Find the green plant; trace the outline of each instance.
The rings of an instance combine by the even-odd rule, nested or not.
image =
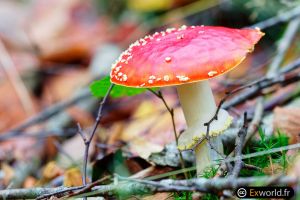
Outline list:
[[[192,200],[192,192],[178,192],[174,193],[174,196],[173,196],[175,200]]]
[[[272,135],[268,137],[265,134],[264,130],[260,127],[258,131],[260,138],[260,140],[252,142],[252,143],[247,145],[244,149],[243,154],[247,154],[257,152],[267,151],[276,148],[288,145],[288,137],[284,134],[279,131]],[[267,169],[265,168],[271,167],[275,164],[282,167],[283,171],[285,171],[287,167],[287,160],[286,151],[281,151],[283,152],[279,152],[270,154],[266,154],[262,156],[255,157],[244,160],[246,162],[245,163],[256,166],[262,169]],[[263,171],[255,170],[247,170],[243,169],[242,171],[241,169],[241,175],[244,176],[253,176],[266,175],[266,173],[262,170]]]
[[[114,98],[118,98],[126,96],[132,96],[140,94],[148,90],[145,88],[134,88],[117,85],[115,85],[110,94],[110,96]],[[90,90],[94,97],[104,97],[108,89],[111,84],[110,78],[111,77],[107,76],[103,78],[103,79],[95,81],[90,85]]]

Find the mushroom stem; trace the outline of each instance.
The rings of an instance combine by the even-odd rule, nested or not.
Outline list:
[[[177,88],[179,99],[181,104],[188,128],[190,127],[194,127],[198,124],[199,125],[203,125],[211,119],[214,115],[216,111],[217,107],[214,98],[213,94],[208,81],[203,81],[194,83],[179,85]],[[196,161],[197,175],[200,175],[206,167],[210,165],[214,160],[220,159],[218,153],[210,147],[209,143],[205,140],[196,147],[195,151]],[[222,142],[220,137],[212,137],[210,141],[214,146],[218,152],[223,152],[223,147]]]

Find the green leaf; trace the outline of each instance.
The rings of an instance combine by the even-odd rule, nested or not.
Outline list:
[[[132,96],[140,94],[146,91],[148,89],[144,88],[134,88],[117,85],[115,85],[112,90],[110,94],[110,96],[114,98],[118,98],[126,96]],[[110,81],[110,77],[108,76],[100,80],[96,81],[93,82],[90,86],[91,93],[96,97],[104,97],[108,90],[111,83]]]

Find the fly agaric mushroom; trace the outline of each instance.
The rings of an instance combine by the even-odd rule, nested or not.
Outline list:
[[[206,127],[203,125],[210,120],[214,115],[217,109],[213,94],[209,84],[208,79],[218,76],[229,71],[234,68],[244,60],[247,53],[253,50],[254,46],[264,34],[258,29],[234,29],[222,27],[204,26],[195,26],[187,27],[185,25],[178,29],[168,29],[164,32],[156,33],[139,40],[134,43],[123,53],[112,67],[111,74],[111,81],[116,84],[131,87],[137,87],[148,88],[155,87],[176,86],[188,129],[180,136],[178,147],[181,150],[193,149],[196,144],[195,150],[197,170],[197,175],[216,158],[217,154],[210,147],[205,140],[201,144],[197,145],[206,135]],[[214,136],[211,141],[217,146],[219,150],[224,151],[220,137],[216,137],[229,127],[233,119],[225,110],[221,109],[216,120],[211,123],[209,135]]]

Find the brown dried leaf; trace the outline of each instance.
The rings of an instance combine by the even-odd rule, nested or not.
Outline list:
[[[43,178],[47,180],[51,180],[63,174],[63,170],[58,166],[57,165],[54,161],[52,161],[48,163],[44,168],[42,174],[43,174]]]
[[[25,180],[23,184],[23,187],[26,188],[32,188],[36,185],[37,181],[34,177],[30,176],[28,176]]]
[[[300,166],[300,157],[299,155],[295,157],[293,161],[293,165],[289,167],[288,172],[287,170],[287,175],[291,176],[292,177],[299,178],[300,176],[300,170],[299,172]]]
[[[294,143],[299,142],[300,124],[300,119],[299,121],[300,115],[300,108],[295,107],[291,108],[284,108],[276,107],[274,110],[274,117],[273,122],[274,130],[279,130],[284,133],[288,135],[290,138],[290,143]]]
[[[10,181],[14,178],[15,172],[13,168],[7,164],[5,163],[3,163],[1,167],[1,171],[3,171],[4,175],[4,183],[5,185],[9,185]]]
[[[55,76],[48,80],[47,81],[45,85],[46,91],[45,98],[51,99],[54,102],[66,99],[73,95],[77,90],[87,83],[90,78],[89,74],[88,74],[87,70],[83,69],[79,69],[75,70],[68,70],[62,73]]]
[[[95,11],[90,1],[72,0],[56,0],[48,1],[46,0],[36,1],[36,5],[32,17],[35,19],[30,22],[30,35],[32,36],[32,40],[38,45],[41,55],[41,59],[45,61],[54,61],[65,62],[82,60],[90,57],[92,53],[98,45],[100,43],[111,35],[106,33],[107,27],[105,24],[105,19],[100,20],[94,17]]]
[[[173,199],[169,197],[171,197],[174,195],[171,193],[161,192],[159,193],[158,193],[148,196],[142,198],[142,200],[152,200],[163,199],[161,200],[166,199]],[[136,198],[129,198],[133,200]]]
[[[155,99],[146,100],[141,103],[133,114],[130,123],[126,123],[124,128],[118,132],[118,135],[113,135],[114,140],[108,140],[111,142],[116,142],[117,139],[129,143],[130,152],[143,158],[147,159],[150,154],[154,152],[158,152],[162,150],[165,145],[173,141],[174,141],[174,136],[170,113],[169,114],[163,104],[159,100],[154,98]],[[182,112],[180,108],[175,108],[175,119],[177,126],[177,131],[181,130],[184,126],[185,122]],[[169,105],[172,107],[176,103],[174,96],[164,95]]]
[[[64,186],[69,187],[78,186],[82,185],[82,178],[80,170],[77,168],[71,168],[67,170],[64,175]]]

